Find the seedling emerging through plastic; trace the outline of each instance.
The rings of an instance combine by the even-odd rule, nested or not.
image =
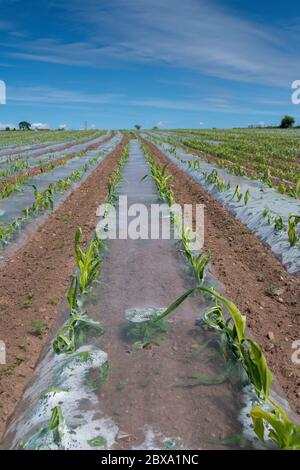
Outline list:
[[[300,238],[299,234],[297,232],[297,226],[300,222],[300,216],[295,214],[290,214],[288,220],[288,235],[289,241],[291,246],[295,246],[298,242]]]
[[[240,185],[237,185],[235,189],[234,195],[233,195],[232,199],[236,198],[234,197],[236,196],[239,203],[241,201],[242,197],[241,188],[240,190]]]
[[[101,324],[89,318],[86,314],[82,313],[79,314],[73,313],[70,319],[61,329],[58,333],[56,338],[53,343],[53,347],[54,351],[58,354],[62,353],[69,354],[74,353],[79,347],[83,345],[87,337],[95,336],[99,336],[104,333],[104,329]]]
[[[55,443],[59,446],[61,443],[63,436],[64,419],[61,407],[59,406],[55,406],[52,411],[52,413],[49,426],[49,431],[53,431],[53,439]]]
[[[153,308],[149,307],[142,309],[129,309],[126,313],[127,324],[125,329],[126,335],[133,343],[134,347],[139,348],[146,348],[151,342],[159,345],[164,338],[166,333],[167,333],[171,330],[171,326],[163,320],[158,320],[159,315],[166,310],[159,308]]]
[[[110,373],[110,367],[108,362],[105,362],[101,367],[89,369],[87,373],[86,372],[85,381],[86,385],[93,391],[99,390],[103,384],[107,381]]]

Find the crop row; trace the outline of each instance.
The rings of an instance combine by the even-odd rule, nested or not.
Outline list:
[[[103,243],[96,233],[84,252],[80,244],[82,231],[78,228],[75,234],[74,251],[77,270],[73,276],[66,296],[70,314],[70,318],[59,331],[53,343],[53,349],[56,354],[62,354],[71,355],[75,353],[79,347],[85,344],[87,337],[103,335],[104,331],[103,326],[98,322],[93,320],[88,316],[85,305],[89,293],[97,277],[100,275],[101,267],[103,261],[102,254],[104,247]],[[38,433],[41,437],[47,433],[52,433],[53,441],[59,446],[62,441],[64,433],[65,419],[61,406],[58,405],[52,408],[49,424],[41,428]],[[113,203],[115,199],[115,192],[121,176],[122,169],[129,155],[128,146],[123,149],[121,158],[117,169],[110,175],[107,200],[108,203]],[[90,354],[88,350],[79,352],[80,360],[87,361]],[[46,390],[45,394],[61,390],[51,387]],[[104,364],[103,374],[109,374],[105,364]],[[27,443],[23,443],[21,447],[26,448]]]
[[[20,165],[25,167],[26,171],[24,173],[20,172],[18,162],[13,166],[14,176],[12,173],[12,178],[8,178],[7,181],[0,183],[0,197],[3,199],[11,196],[15,192],[20,192],[22,189],[22,185],[28,181],[37,171],[41,173],[47,173],[51,171],[55,168],[65,166],[68,162],[70,160],[76,157],[80,157],[84,156],[87,152],[95,147],[95,144],[89,144],[85,149],[78,152],[70,153],[56,159],[55,156],[51,156],[47,159],[42,160],[41,165],[35,167],[29,168],[29,164],[24,163]],[[106,141],[103,141],[98,144],[101,145]],[[39,160],[37,163],[41,162]]]
[[[246,175],[251,178],[261,180],[278,191],[279,193],[288,195],[295,198],[300,198],[300,163],[298,158],[300,153],[300,139],[296,139],[298,145],[288,152],[285,140],[280,146],[277,140],[274,143],[273,154],[276,148],[276,158],[272,155],[271,149],[265,149],[266,145],[263,146],[263,151],[259,146],[259,140],[251,145],[247,140],[245,145],[243,138],[237,141],[230,139],[225,142],[221,142],[217,145],[197,139],[192,139],[173,137],[159,138],[173,145],[180,144],[186,147],[194,149],[201,152],[201,157],[209,162],[213,158],[214,163],[221,168],[225,168],[233,174],[240,176]]]
[[[298,227],[300,223],[300,215],[293,212],[287,215],[287,224],[285,224],[282,216],[274,213],[266,206],[262,211],[260,216],[261,220],[266,220],[269,225],[273,226],[275,234],[286,234],[291,247],[298,246],[300,249],[300,235],[298,231]],[[216,169],[213,169],[210,173],[208,172],[202,171],[200,163],[196,160],[187,161],[177,156],[175,148],[171,148],[170,153],[181,163],[187,166],[188,168],[193,170],[204,176],[205,183],[220,192],[228,192],[232,190],[230,183],[223,180],[219,175]],[[246,207],[252,195],[248,189],[244,194],[241,191],[240,185],[236,185],[231,200],[236,200],[239,202],[243,201]],[[299,188],[300,186],[300,179],[299,181]]]
[[[251,416],[253,421],[254,431],[260,440],[264,441],[267,432],[269,440],[274,442],[279,449],[300,450],[300,426],[293,423],[289,418],[284,410],[270,398],[270,389],[272,382],[272,374],[269,368],[265,357],[259,344],[246,335],[246,316],[241,313],[235,304],[211,288],[205,287],[204,281],[205,277],[204,272],[207,267],[207,258],[206,254],[194,255],[190,247],[189,237],[184,235],[182,241],[184,252],[195,273],[197,286],[186,292],[168,307],[166,311],[151,320],[154,324],[160,322],[174,312],[188,297],[196,292],[200,292],[214,300],[215,304],[206,311],[201,322],[203,326],[218,331],[221,336],[220,343],[225,339],[229,349],[248,378],[253,387],[257,398],[257,404],[251,409]],[[155,162],[144,145],[143,149],[151,167],[151,173],[155,176],[154,180],[163,200],[170,204],[170,211],[175,200],[171,187],[167,184],[166,167],[158,169],[159,165]],[[228,313],[229,317],[225,317],[223,309]],[[173,218],[176,224],[176,212]],[[170,191],[173,196],[170,198]]]
[[[95,130],[91,130],[87,131],[52,131],[38,132],[34,131],[18,132],[9,132],[5,131],[0,133],[0,148],[5,150],[5,146],[10,146],[14,147],[33,144],[32,145],[39,143],[60,142],[67,140],[79,140],[83,138],[87,138],[91,137],[95,135]]]
[[[54,206],[55,194],[60,193],[61,194],[71,188],[72,184],[78,182],[89,169],[92,165],[96,164],[103,155],[103,151],[102,151],[91,159],[79,170],[74,170],[68,177],[61,179],[55,183],[51,183],[47,189],[41,192],[33,185],[35,201],[31,207],[25,207],[23,210],[23,216],[17,217],[10,223],[7,225],[0,225],[0,246],[6,246],[10,240],[11,241],[14,235],[19,232],[24,225],[26,223],[33,217],[35,217],[48,209],[53,210]]]

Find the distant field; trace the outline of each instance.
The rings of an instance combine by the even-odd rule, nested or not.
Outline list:
[[[266,182],[276,185],[281,193],[287,192],[289,183],[295,185],[300,177],[300,130],[265,130],[261,129],[225,130],[187,130],[161,131],[162,137],[170,137],[170,142],[179,143],[191,149],[201,152],[201,156],[213,161],[221,167],[226,167],[236,174],[264,178]]]
[[[130,449],[134,448],[175,449],[268,448],[269,441],[265,442],[253,425],[256,414],[262,414],[274,422],[275,410],[279,418],[288,413],[287,425],[298,437],[296,412],[300,416],[299,393],[300,369],[290,360],[300,329],[300,244],[299,177],[300,131],[249,130],[97,131],[0,132],[0,323],[2,358],[0,369],[1,408],[8,410],[0,419],[1,446],[8,449]],[[272,446],[283,449],[297,448],[298,443],[279,441]],[[197,214],[202,211],[203,217],[185,217],[186,204]],[[164,212],[159,220],[151,219],[160,202]],[[196,247],[191,236],[194,226],[198,229],[199,243]],[[273,374],[278,388],[278,395],[274,395],[272,384]],[[123,215],[129,221],[123,236]],[[99,219],[99,206],[104,212],[104,220]],[[110,230],[114,214],[116,231]],[[173,239],[174,228],[180,239]],[[167,224],[174,226],[168,235]]]
[[[46,142],[50,141],[54,142],[58,142],[62,141],[75,139],[92,136],[96,132],[95,130],[81,131],[54,131],[0,131],[0,149],[5,146],[20,146],[30,144],[34,144]]]

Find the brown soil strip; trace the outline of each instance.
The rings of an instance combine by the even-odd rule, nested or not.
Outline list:
[[[105,200],[107,194],[109,177],[117,165],[121,157],[122,150],[128,141],[128,137],[123,137],[121,143],[109,154],[77,189],[49,216],[45,222],[32,237],[0,270],[0,283],[1,287],[0,304],[0,337],[6,344],[7,366],[0,366],[0,437],[4,431],[7,418],[13,413],[15,406],[30,378],[39,358],[43,345],[48,341],[46,333],[39,337],[30,333],[31,329],[30,325],[33,321],[40,320],[46,323],[49,330],[54,324],[75,266],[73,252],[74,234],[77,227],[81,225],[83,232],[83,242],[87,241],[95,228],[96,220],[96,210],[99,204]]]
[[[226,286],[226,295],[235,302],[241,311],[246,315],[249,332],[259,343],[263,347],[270,367],[279,385],[295,411],[300,414],[300,365],[292,362],[293,342],[300,339],[300,279],[288,274],[281,264],[273,255],[250,231],[231,215],[198,184],[193,179],[178,168],[154,145],[144,141],[156,161],[162,164],[168,163],[170,171],[175,177],[175,181],[172,183],[176,201],[181,204],[201,203],[205,205],[205,251],[211,253],[213,273]]]
[[[0,192],[4,189],[5,184],[9,183],[13,183],[13,184],[17,182],[19,178],[22,178],[22,182],[32,177],[42,173],[46,173],[51,170],[58,166],[60,166],[69,160],[77,156],[79,152],[78,151],[72,153],[68,155],[57,159],[46,164],[33,167],[24,172],[20,172],[16,174],[5,179],[0,185]],[[109,136],[100,142],[88,146],[84,149],[84,153],[89,151],[94,150],[100,147],[112,138],[114,134],[110,134]]]

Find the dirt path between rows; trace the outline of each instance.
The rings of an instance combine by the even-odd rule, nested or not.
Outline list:
[[[48,335],[45,333],[40,337],[32,335],[31,322],[42,319],[50,330],[54,324],[75,266],[73,252],[74,233],[77,227],[81,225],[83,232],[83,241],[86,242],[95,228],[96,218],[96,209],[100,203],[104,201],[107,196],[109,176],[116,167],[121,157],[122,150],[128,141],[128,137],[123,137],[122,141],[114,149],[97,167],[79,187],[49,216],[45,222],[32,237],[0,270],[0,283],[1,287],[0,304],[0,338],[6,342],[7,366],[0,366],[0,437],[2,436],[8,417],[12,414],[17,403],[30,379]]]
[[[2,182],[0,184],[0,192],[4,189],[5,184],[10,183],[16,183],[20,177],[25,179],[21,182],[39,174],[47,172],[75,157],[79,154],[79,150],[68,155],[46,163],[45,165],[40,165],[32,167],[24,172],[19,172],[14,175],[7,178]],[[85,153],[89,151],[94,150],[100,147],[107,142],[112,139],[115,134],[116,133],[112,133],[106,138],[100,142],[89,145],[84,150]],[[59,151],[64,151],[67,147]]]
[[[260,344],[264,350],[270,367],[279,385],[295,411],[300,414],[300,364],[293,363],[292,355],[295,351],[292,346],[294,341],[300,340],[300,279],[288,274],[280,263],[272,254],[250,231],[231,215],[198,184],[193,179],[178,168],[154,145],[142,139],[155,159],[162,164],[168,163],[170,172],[176,177],[172,184],[175,195],[176,202],[193,204],[200,203],[205,204],[205,251],[210,253],[212,258],[212,269],[215,276],[225,285],[227,296],[236,303],[240,310],[246,315],[249,332]]]

